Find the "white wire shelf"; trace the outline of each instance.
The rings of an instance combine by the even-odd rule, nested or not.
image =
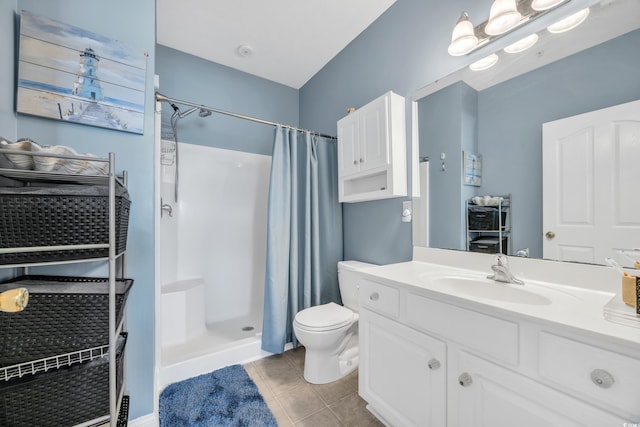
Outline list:
[[[50,370],[81,363],[101,358],[105,356],[109,353],[109,344],[105,345],[68,353],[9,366],[0,369],[0,380],[8,381],[14,378],[20,378],[26,375],[33,375],[39,373],[46,372]]]

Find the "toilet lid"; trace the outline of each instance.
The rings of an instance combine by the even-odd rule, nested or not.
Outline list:
[[[332,302],[327,304],[311,307],[298,312],[295,317],[295,322],[302,327],[306,329],[312,329],[323,330],[336,329],[352,322],[354,315],[353,311]]]

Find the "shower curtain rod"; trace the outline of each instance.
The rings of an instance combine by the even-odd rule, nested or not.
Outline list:
[[[295,127],[290,125],[286,125],[253,117],[235,113],[222,110],[210,107],[168,97],[156,91],[155,95],[157,101],[165,101],[169,103],[181,104],[185,106],[198,108],[209,111],[221,114],[243,119],[264,124],[283,127],[298,131],[308,131],[319,136],[331,139],[337,139],[337,137],[335,136],[324,134],[317,132]]]

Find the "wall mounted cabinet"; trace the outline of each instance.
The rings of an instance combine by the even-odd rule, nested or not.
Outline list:
[[[338,141],[338,162],[339,202],[355,202],[405,196],[407,196],[405,98],[390,91],[338,121],[337,125]]]

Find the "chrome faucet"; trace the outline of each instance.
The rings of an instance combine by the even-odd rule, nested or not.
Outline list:
[[[496,263],[490,267],[495,274],[487,276],[488,279],[494,280],[500,282],[507,283],[511,283],[515,284],[524,285],[523,281],[514,277],[509,268],[508,264],[508,260],[507,256],[502,254],[498,254],[495,259]]]

